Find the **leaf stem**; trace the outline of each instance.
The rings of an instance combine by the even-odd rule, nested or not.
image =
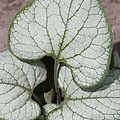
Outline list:
[[[41,108],[43,105],[40,99],[33,93],[32,94],[32,95],[34,99],[40,106]]]
[[[54,71],[54,82],[55,86],[56,98],[57,102],[56,100],[57,104],[58,106],[61,102],[60,92],[59,88],[58,77],[58,63],[56,59],[55,58]]]

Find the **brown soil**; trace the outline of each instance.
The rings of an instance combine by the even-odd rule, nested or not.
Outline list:
[[[102,4],[104,8],[108,18],[110,22],[111,27],[113,32],[114,38],[114,42],[113,40],[114,44],[114,49],[118,51],[118,52],[120,56],[120,0],[101,0]]]
[[[15,15],[18,10],[30,1],[31,0],[0,0],[0,51],[2,51],[7,48],[7,39],[8,29],[11,21]]]
[[[19,9],[23,6],[27,4],[30,0],[0,0],[0,51],[1,51],[7,48],[7,34],[8,34],[7,32],[11,21],[14,16]],[[112,28],[114,35],[114,39],[115,49],[119,50],[120,46],[119,44],[120,38],[120,14],[119,16],[120,10],[120,0],[100,0],[104,8],[110,22],[110,24]]]

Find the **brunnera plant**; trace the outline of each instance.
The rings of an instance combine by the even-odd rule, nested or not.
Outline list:
[[[114,67],[109,67],[110,65],[112,50],[112,34],[105,14],[99,0],[33,0],[26,6],[19,11],[13,20],[9,29],[8,42],[8,48],[10,49],[0,53],[0,119],[11,120],[60,120],[68,120],[66,119],[75,120],[116,120],[120,119],[120,80],[119,57],[115,52],[114,56],[115,62],[111,65]]]

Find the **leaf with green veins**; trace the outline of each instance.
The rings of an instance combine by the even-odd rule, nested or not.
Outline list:
[[[40,59],[46,56],[52,56],[58,64],[62,62],[69,66],[70,70],[72,71],[72,75],[74,78],[74,82],[76,82],[79,86],[83,88],[90,87],[94,86],[102,81],[105,77],[107,73],[109,67],[111,55],[112,47],[111,31],[108,24],[105,16],[101,6],[99,0],[34,0],[21,10],[15,17],[11,25],[9,32],[9,50],[16,56],[21,59],[33,60],[34,59]]]
[[[23,62],[19,60],[15,57],[8,51],[3,51],[5,52],[0,53],[0,119],[11,120],[31,120],[36,118],[41,114],[41,110],[39,105],[31,99],[31,97],[33,93],[33,89],[40,83],[46,80],[46,69],[43,63],[39,61],[37,62],[31,62],[30,64]]]
[[[68,67],[64,66],[63,66],[59,75],[59,80],[60,86],[63,90],[64,88],[66,99],[65,98],[65,103],[64,105],[60,107],[56,105],[52,104],[45,105],[44,108],[46,112],[47,118],[47,120],[90,120],[116,120],[120,119],[120,69],[114,69],[110,70],[105,80],[99,85],[93,88],[82,90],[73,82],[72,72],[70,71]]]

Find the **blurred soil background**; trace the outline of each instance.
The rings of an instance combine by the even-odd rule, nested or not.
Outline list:
[[[7,47],[7,39],[8,29],[11,21],[15,15],[18,10],[24,6],[29,2],[32,0],[0,0],[0,51],[2,51],[6,49]],[[114,47],[120,54],[120,0],[100,0],[103,6],[108,18],[110,22],[110,24],[112,28],[114,36]]]

